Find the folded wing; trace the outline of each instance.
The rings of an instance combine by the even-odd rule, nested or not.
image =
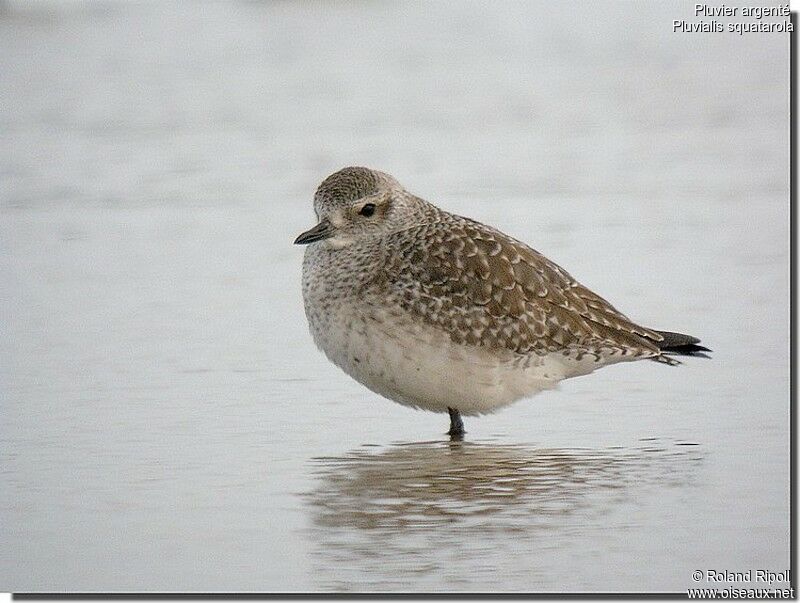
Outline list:
[[[443,220],[391,234],[385,241],[383,270],[380,278],[406,310],[447,332],[455,343],[504,349],[519,354],[565,352],[630,355],[634,357],[654,357],[660,354],[659,343],[664,339],[660,333],[635,324],[608,302],[579,283],[560,267],[526,245],[492,228],[465,218],[447,214]]]

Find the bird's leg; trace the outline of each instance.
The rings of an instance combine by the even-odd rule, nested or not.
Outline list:
[[[448,407],[448,410],[450,418],[450,428],[446,435],[451,435],[451,440],[462,440],[465,433],[464,426],[459,410]]]

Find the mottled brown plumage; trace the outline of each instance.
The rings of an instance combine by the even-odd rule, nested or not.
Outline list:
[[[581,285],[564,270],[533,249],[492,228],[471,220],[443,212],[432,212],[432,222],[390,234],[385,239],[386,254],[381,276],[376,285],[390,290],[404,308],[428,323],[447,332],[454,343],[509,350],[518,354],[542,354],[560,351],[574,351],[641,356],[659,356],[658,343],[664,339],[659,333],[635,324],[605,300]],[[425,246],[414,243],[424,240]]]

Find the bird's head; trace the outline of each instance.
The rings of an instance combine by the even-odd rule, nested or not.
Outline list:
[[[319,186],[314,197],[314,208],[319,222],[316,226],[298,236],[294,244],[309,244],[324,240],[333,248],[346,247],[366,237],[379,237],[411,225],[414,214],[418,212],[420,200],[410,195],[391,175],[362,167],[346,167],[327,177]]]

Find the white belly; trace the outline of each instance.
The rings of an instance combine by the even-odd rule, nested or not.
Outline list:
[[[588,373],[604,364],[589,356],[577,361],[560,353],[543,356],[522,356],[506,351],[454,344],[445,333],[426,324],[413,322],[409,317],[377,309],[356,311],[340,308],[321,323],[310,319],[312,334],[317,344],[334,363],[355,379],[377,393],[402,404],[437,412],[446,412],[449,407],[458,409],[462,414],[471,415],[489,413],[514,401],[554,387],[564,378]]]

